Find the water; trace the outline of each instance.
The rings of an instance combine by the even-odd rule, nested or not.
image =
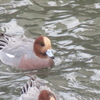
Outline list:
[[[19,36],[24,34],[28,37],[31,38],[35,38],[38,36],[42,35],[47,36],[51,39],[52,43],[53,50],[55,57],[55,64],[52,68],[30,71],[20,71],[11,67],[12,66],[7,66],[0,62],[0,100],[14,100],[19,97],[21,92],[21,88],[25,83],[28,79],[27,74],[33,75],[35,74],[43,79],[47,80],[59,95],[61,95],[64,100],[99,100],[100,98],[100,43],[100,4],[99,0],[0,0],[0,31],[6,34]]]

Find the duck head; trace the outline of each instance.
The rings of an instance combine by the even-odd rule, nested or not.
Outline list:
[[[34,45],[34,51],[37,56],[41,58],[45,58],[49,57],[53,59],[54,59],[54,56],[51,51],[52,47],[51,46],[51,41],[49,40],[50,39],[44,36],[40,36],[35,40]]]
[[[42,90],[39,95],[39,96],[38,100],[56,100],[56,97],[52,94],[54,93],[49,92],[51,91],[46,90]]]

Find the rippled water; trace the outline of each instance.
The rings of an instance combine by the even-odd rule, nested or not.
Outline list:
[[[0,31],[7,34],[12,35],[17,35],[19,36],[24,34],[28,37],[33,38],[35,38],[40,35],[48,36],[51,39],[54,53],[55,57],[55,64],[52,68],[30,71],[20,71],[15,69],[10,66],[7,66],[0,62],[0,100],[14,100],[19,97],[21,92],[21,88],[25,83],[28,79],[27,74],[33,75],[35,74],[42,78],[46,80],[51,84],[52,84],[51,87],[55,89],[58,94],[61,95],[64,100],[100,100],[100,45],[100,1],[98,0],[0,0]]]

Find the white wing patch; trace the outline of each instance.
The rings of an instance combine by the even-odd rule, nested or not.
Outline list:
[[[14,58],[16,56],[6,53],[7,56],[11,58]]]

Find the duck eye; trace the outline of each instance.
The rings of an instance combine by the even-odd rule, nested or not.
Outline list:
[[[40,43],[41,46],[46,46],[42,43]]]

